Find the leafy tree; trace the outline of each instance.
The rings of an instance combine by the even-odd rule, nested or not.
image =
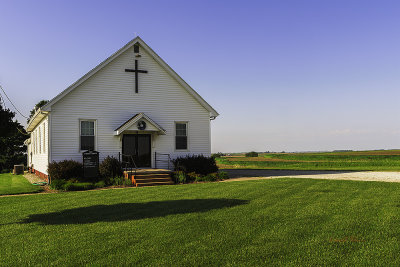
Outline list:
[[[36,110],[40,108],[49,102],[49,100],[42,100],[38,102],[35,106],[30,112],[29,119],[28,117],[27,122],[28,124],[31,118],[32,118],[36,111]]]
[[[12,169],[14,164],[24,164],[26,161],[26,147],[23,143],[28,137],[25,130],[21,124],[16,120],[14,122],[15,113],[6,108],[0,103],[0,172],[6,169]]]

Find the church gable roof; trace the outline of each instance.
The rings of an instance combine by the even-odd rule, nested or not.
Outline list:
[[[94,68],[87,73],[74,83],[51,100],[44,106],[42,108],[43,111],[51,111],[51,106],[58,102],[60,100],[66,95],[92,76],[106,66],[120,55],[136,44],[138,43],[142,48],[146,50],[161,67],[165,69],[170,76],[171,76],[191,95],[210,113],[210,117],[214,118],[218,116],[218,112],[214,109],[192,88],[163,60],[139,37],[136,37],[116,52]]]

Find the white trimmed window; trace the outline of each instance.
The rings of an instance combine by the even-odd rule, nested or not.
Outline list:
[[[93,120],[81,120],[80,123],[80,150],[95,150],[95,121]]]
[[[176,122],[175,127],[176,131],[175,140],[175,149],[178,150],[187,150],[188,148],[188,123],[186,122]]]
[[[36,154],[36,144],[35,135],[33,131],[32,134],[32,142],[31,140],[33,148],[32,150],[33,154]]]
[[[39,154],[43,153],[42,152],[42,148],[41,141],[42,141],[41,136],[41,129],[39,126],[38,130],[38,134],[39,148]]]
[[[39,154],[39,146],[38,133],[38,129],[35,130],[35,134],[36,148],[36,154]]]
[[[43,127],[43,152],[46,153],[46,127],[44,122]]]
[[[34,133],[35,137],[35,154],[38,154],[38,147],[37,134],[37,130],[35,130],[35,135]]]

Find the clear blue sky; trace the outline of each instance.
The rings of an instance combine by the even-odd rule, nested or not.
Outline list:
[[[8,1],[0,0],[0,83],[23,113],[28,114],[33,105],[41,99],[50,99],[67,87],[138,34],[179,74],[221,114],[212,124],[212,150],[225,152],[242,151],[283,151],[350,149],[377,149],[400,148],[400,1],[339,1],[298,1],[116,1]]]

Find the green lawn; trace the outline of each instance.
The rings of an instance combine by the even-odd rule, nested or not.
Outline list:
[[[9,197],[0,198],[0,238],[1,264],[10,266],[31,265],[67,265],[74,266],[86,264],[99,265],[173,265],[177,266],[192,265],[239,265],[244,266],[274,264],[279,265],[400,265],[400,184],[392,183],[297,179],[272,179],[243,182],[209,183],[144,188],[134,188]]]
[[[377,151],[337,152],[313,153],[270,153],[260,154],[259,157],[245,157],[242,155],[231,157],[225,157],[217,158],[217,162],[220,168],[230,169],[234,168],[247,169],[273,169],[296,170],[342,170],[365,171],[400,171],[400,150],[381,150]]]
[[[5,174],[0,174],[0,195],[2,195],[28,193],[38,192],[42,190],[39,186],[35,186],[31,184],[28,180],[21,175],[15,175],[8,173]]]

